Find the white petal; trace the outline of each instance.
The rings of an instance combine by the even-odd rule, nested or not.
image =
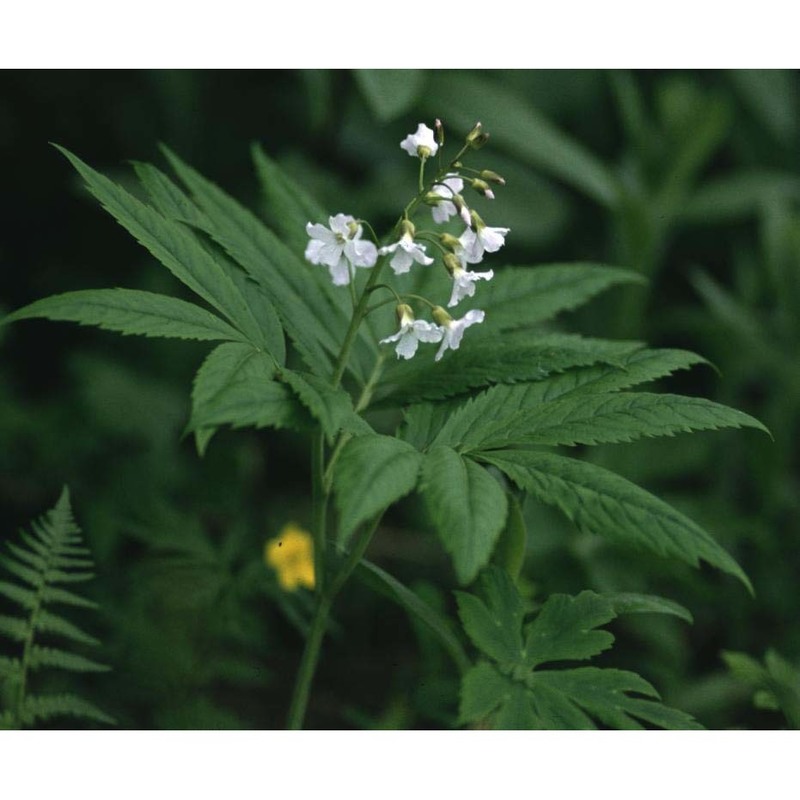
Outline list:
[[[481,323],[485,320],[485,314],[484,310],[474,309],[467,312],[461,321],[464,323],[464,327],[468,327],[474,324]]]
[[[416,262],[422,265],[427,266],[433,263],[434,259],[426,255],[426,250],[424,246],[416,245],[410,254]]]
[[[485,250],[490,253],[497,251],[505,244],[504,237],[510,230],[506,228],[495,228],[485,227],[479,232],[478,236]]]
[[[376,247],[372,242],[364,240],[350,240],[345,245],[344,250],[345,254],[356,267],[373,267],[377,260],[378,252]]]
[[[350,215],[346,215],[342,213],[339,213],[329,218],[329,224],[332,231],[346,237],[349,237],[350,233],[348,225],[356,220]]]
[[[442,328],[429,322],[422,320],[418,320],[413,323],[413,328],[418,339],[423,342],[439,342],[443,336],[443,332]]]
[[[483,257],[483,246],[477,234],[468,227],[459,238],[459,240],[463,248],[463,253],[460,255],[466,263],[471,264],[480,263]]]
[[[324,244],[323,242],[318,239],[311,239],[307,246],[304,254],[306,259],[313,264],[320,264],[320,251]]]
[[[318,263],[330,266],[336,266],[342,257],[343,249],[344,249],[342,245],[337,243],[332,244],[328,243],[324,243],[320,248],[317,254],[318,259]]]
[[[412,331],[407,333],[403,334],[395,349],[397,356],[405,359],[409,359],[414,356],[418,348],[418,340]]]
[[[350,270],[351,268],[348,260],[342,257],[336,265],[328,265],[333,284],[336,286],[344,286],[349,284],[351,277]]]
[[[318,223],[312,223],[308,222],[306,226],[306,231],[310,238],[329,243],[335,242],[336,238],[334,233],[323,225]]]
[[[404,274],[409,272],[413,259],[411,255],[403,249],[397,249],[390,263],[390,265],[396,275]]]
[[[439,224],[446,223],[450,217],[456,214],[456,207],[452,202],[444,201],[431,208],[434,222]]]
[[[379,344],[385,344],[395,342],[399,340],[404,334],[404,332],[401,328],[401,330],[394,334],[385,338],[380,340]]]
[[[387,255],[385,254],[393,253],[398,247],[400,243],[397,242],[393,244],[381,247],[378,252],[382,255]]]

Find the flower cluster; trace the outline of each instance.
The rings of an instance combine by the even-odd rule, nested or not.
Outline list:
[[[479,123],[473,128],[456,157],[443,168],[440,149],[444,146],[444,128],[438,119],[434,130],[422,123],[399,144],[409,156],[420,159],[420,193],[407,205],[390,243],[382,245],[362,238],[364,230],[361,221],[341,213],[329,218],[329,227],[309,222],[306,227],[310,239],[304,255],[309,262],[328,267],[334,285],[349,285],[355,278],[356,268],[375,268],[380,256],[386,257],[394,275],[400,276],[410,272],[415,264],[428,268],[435,262],[423,241],[434,245],[440,252],[442,264],[452,281],[447,308],[454,308],[464,299],[475,296],[477,282],[490,280],[495,276],[493,270],[475,271],[469,268],[482,262],[485,254],[497,252],[504,244],[509,228],[488,226],[464,198],[465,187],[490,200],[495,199],[490,184],[505,185],[504,179],[492,170],[473,170],[464,167],[460,159],[469,151],[479,149],[489,139]],[[434,360],[439,361],[447,349],[458,350],[466,327],[483,322],[485,315],[481,309],[470,310],[460,319],[455,319],[441,306],[417,296],[431,308],[433,322],[415,319],[413,310],[393,288],[375,284],[377,275],[370,277],[365,291],[386,287],[397,299],[399,331],[381,340],[381,344],[393,343],[398,358],[410,359],[416,354],[419,343],[441,343]],[[465,226],[461,234],[424,230],[418,232],[410,217],[421,203],[430,207],[435,225],[448,225],[453,218]],[[423,179],[426,162],[439,154],[440,169],[427,186]]]
[[[264,559],[267,565],[273,568],[276,572],[279,584],[286,591],[294,591],[301,586],[314,590],[315,581],[312,537],[308,532],[294,523],[286,524],[277,537],[267,542],[264,549]]]

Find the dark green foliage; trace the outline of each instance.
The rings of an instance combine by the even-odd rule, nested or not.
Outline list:
[[[6,542],[7,552],[0,557],[0,564],[14,579],[0,582],[0,594],[21,610],[10,616],[0,616],[0,636],[15,643],[16,656],[0,658],[0,696],[5,702],[0,717],[4,728],[32,727],[55,717],[70,717],[114,725],[114,720],[94,705],[76,694],[42,694],[31,689],[39,683],[39,673],[55,670],[83,673],[106,672],[108,667],[74,651],[75,645],[97,646],[99,641],[50,608],[61,605],[95,608],[94,604],[83,598],[72,589],[64,589],[63,584],[81,583],[92,579],[93,561],[72,515],[66,486],[54,508],[31,525],[31,533],[21,532],[22,545]]]
[[[682,729],[699,727],[689,715],[662,705],[657,691],[646,681],[634,673],[608,668],[586,667],[539,669],[545,663],[588,660],[611,647],[615,637],[600,628],[621,613],[637,610],[682,614],[673,604],[662,605],[659,597],[637,608],[588,591],[572,597],[555,593],[545,602],[532,621],[526,623],[523,602],[507,573],[492,567],[480,576],[480,595],[457,592],[460,617],[465,630],[483,657],[465,676],[462,683],[460,721],[504,729],[556,728],[561,729],[595,728],[598,723],[611,728],[643,728],[642,722],[657,727]]]

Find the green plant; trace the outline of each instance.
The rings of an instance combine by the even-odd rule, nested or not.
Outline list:
[[[196,373],[189,426],[201,456],[219,427],[290,428],[310,435],[316,605],[289,712],[289,726],[302,726],[334,600],[355,570],[426,623],[463,671],[468,668],[462,647],[447,621],[384,571],[363,565],[364,555],[387,510],[417,490],[461,586],[474,582],[494,556],[514,579],[519,575],[526,534],[517,503],[520,492],[557,508],[582,530],[697,566],[701,559],[751,585],[736,561],[699,524],[621,476],[583,459],[543,448],[573,448],[732,427],[766,428],[751,416],[702,398],[628,390],[705,361],[682,349],[648,349],[639,342],[582,337],[555,331],[551,320],[610,287],[642,282],[635,272],[592,262],[515,267],[479,273],[467,269],[503,246],[506,228],[490,228],[460,194],[464,185],[491,200],[491,184],[506,184],[495,171],[464,166],[488,138],[478,123],[453,159],[442,160],[443,128],[419,130],[401,145],[419,159],[418,188],[387,235],[379,239],[368,222],[341,214],[329,218],[313,199],[257,147],[253,154],[272,228],[166,149],[165,154],[186,190],[152,165],[136,164],[146,203],[62,149],[101,204],[181,282],[201,299],[200,303],[134,289],[84,290],[40,300],[7,316],[5,322],[37,317],[78,322],[128,334],[219,342]],[[552,596],[530,627],[542,641],[515,660],[498,656],[476,632],[478,606],[461,594],[462,622],[476,645],[500,664],[470,669],[462,697],[462,718],[472,702],[486,715],[495,708],[475,687],[494,669],[535,693],[550,679],[521,674],[576,637],[576,626],[605,624],[627,609],[677,612],[662,600],[638,596],[626,602],[583,593],[573,600]],[[633,726],[635,717],[666,727],[693,726],[689,717],[624,693],[655,694],[639,676],[609,671],[601,676],[611,694],[623,693],[625,707],[587,699],[585,683],[566,693],[559,712],[523,714],[513,724],[591,726],[591,716],[608,725]],[[609,635],[598,632],[586,647],[568,646],[565,657],[588,658],[610,645]],[[518,598],[489,610],[499,618],[522,624]],[[429,203],[439,230],[419,230],[412,221]],[[441,343],[433,363],[411,358],[425,342]],[[447,297],[449,308],[462,303],[467,313],[458,320],[428,297]],[[597,672],[560,672],[557,681],[595,679]],[[416,319],[412,304],[430,308],[433,322]],[[422,242],[434,247],[444,270],[435,270]],[[387,343],[396,343],[397,361],[387,364]],[[391,285],[381,280],[388,264],[398,277]],[[400,327],[394,335],[389,303],[395,304]],[[510,581],[493,570],[482,582]],[[426,165],[438,155],[434,176],[426,175]],[[509,725],[512,717],[501,711],[494,722]],[[602,174],[591,185],[604,197]],[[575,606],[574,618],[560,610]]]
[[[112,725],[114,720],[87,700],[74,693],[45,693],[31,691],[31,677],[50,670],[62,670],[81,673],[105,672],[107,667],[73,650],[75,646],[96,646],[100,642],[51,608],[62,604],[76,608],[96,608],[95,604],[66,586],[91,580],[93,564],[89,551],[83,544],[81,533],[72,516],[68,491],[65,487],[55,507],[44,516],[31,524],[31,532],[20,532],[21,544],[6,542],[8,552],[0,557],[0,564],[11,577],[0,582],[0,594],[23,611],[0,616],[0,635],[14,643],[17,655],[0,657],[0,683],[3,710],[0,719],[4,728],[27,727],[54,717],[69,716]]]

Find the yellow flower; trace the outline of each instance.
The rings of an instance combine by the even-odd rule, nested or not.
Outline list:
[[[287,591],[294,591],[301,585],[313,590],[315,583],[312,537],[309,533],[294,523],[288,523],[281,531],[278,537],[267,542],[265,546],[264,557],[267,564],[276,570],[280,586]]]

